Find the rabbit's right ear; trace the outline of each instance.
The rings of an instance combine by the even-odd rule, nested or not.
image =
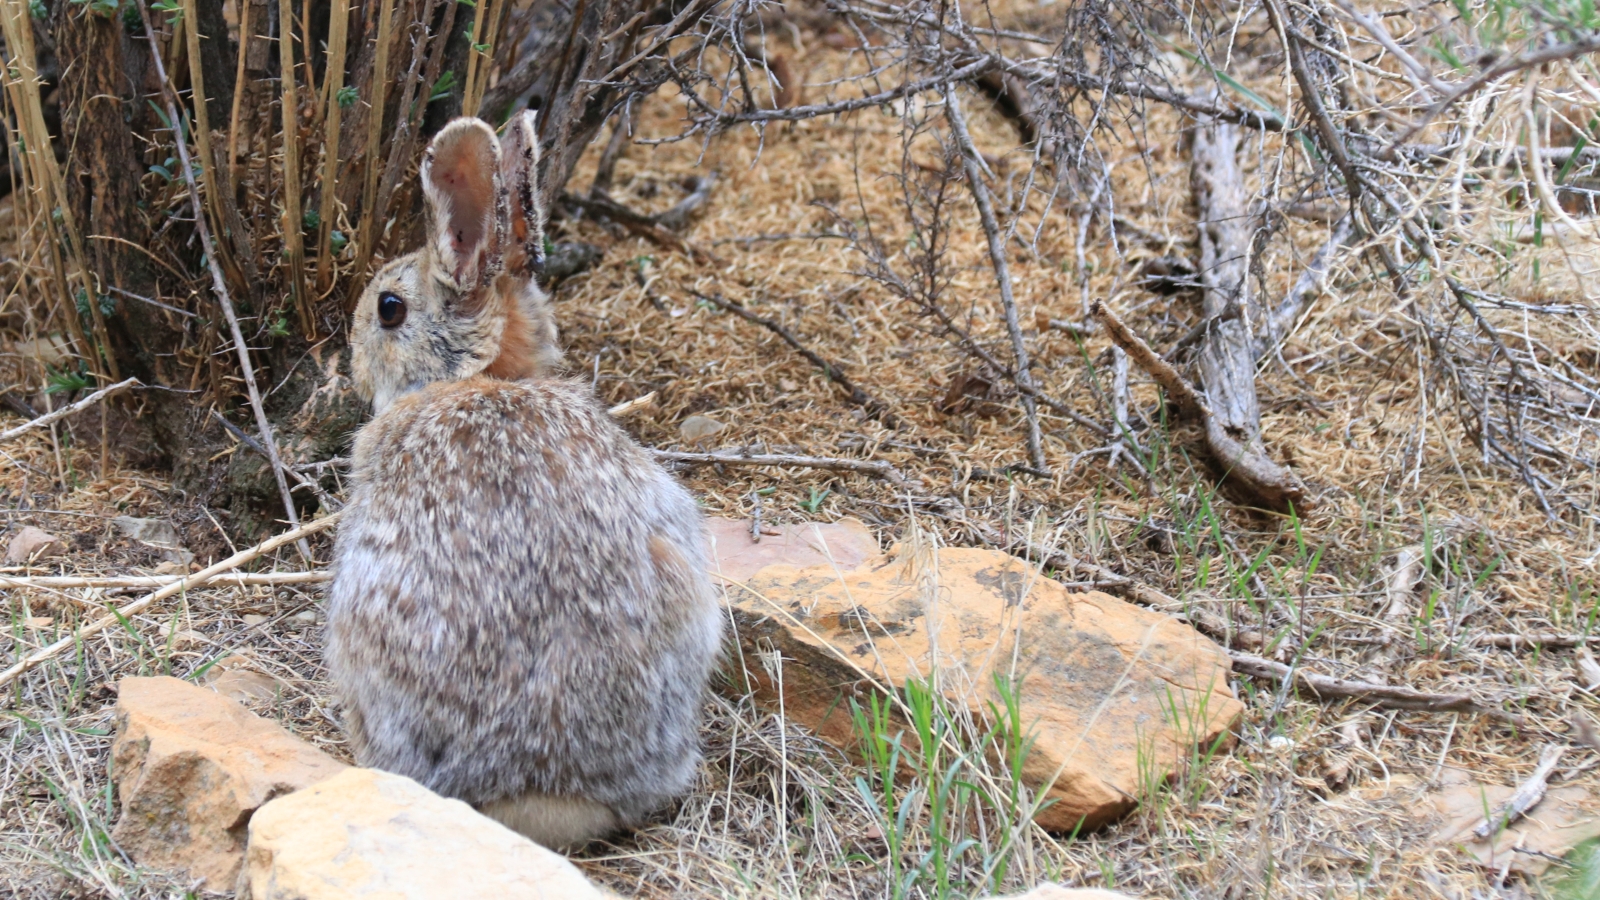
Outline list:
[[[456,118],[434,137],[423,158],[420,175],[429,213],[428,244],[440,274],[458,290],[471,290],[498,270],[497,250],[500,245],[500,217],[496,215],[499,195],[499,144],[491,128],[476,118]]]
[[[513,274],[530,276],[541,271],[544,261],[544,214],[538,188],[539,143],[534,110],[524,110],[509,121],[505,128],[501,144],[500,166],[502,181],[509,193],[508,224],[509,245],[506,255],[506,269]]]

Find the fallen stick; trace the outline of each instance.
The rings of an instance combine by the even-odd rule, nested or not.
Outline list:
[[[1536,646],[1558,648],[1569,648],[1583,645],[1591,641],[1600,641],[1600,638],[1579,634],[1551,633],[1547,632],[1526,635],[1505,633],[1479,635],[1471,640],[1472,645],[1512,650]]]
[[[691,288],[689,292],[696,297],[762,326],[776,334],[814,365],[822,370],[828,378],[841,386],[847,393],[851,402],[861,407],[887,427],[893,429],[899,426],[898,420],[885,403],[864,391],[846,376],[839,367],[803,345],[793,333],[780,323],[751,311],[740,303],[727,300],[718,295],[702,293]]]
[[[15,577],[0,575],[0,587],[16,589],[64,589],[81,588],[104,589],[145,587],[156,588],[167,586],[189,576],[177,575],[124,576],[49,576]],[[326,570],[219,575],[212,583],[224,582],[229,585],[248,586],[285,585],[322,583],[331,579],[331,573]]]
[[[130,378],[97,391],[69,405],[48,413],[0,434],[0,443],[8,442],[33,429],[47,426],[61,419],[87,409],[102,400],[133,386],[141,386],[141,382],[136,378]]]
[[[228,324],[249,400],[291,528],[299,528],[299,517],[275,440],[273,430],[265,412],[250,355],[219,262],[218,252],[207,222],[205,206],[195,180],[194,168],[182,130],[173,124],[175,143],[194,216],[194,223],[207,263],[215,296]],[[169,124],[181,122],[177,110],[176,89],[171,82],[163,64],[160,47],[146,7],[140,3],[139,9],[160,86]],[[304,260],[291,256],[297,267],[295,271],[296,298],[305,297],[303,271],[298,267]],[[298,545],[302,558],[310,562],[310,548],[302,541]],[[205,160],[205,171],[209,172],[215,161]],[[300,232],[290,229],[297,239]],[[290,218],[291,223],[299,219],[297,215]]]
[[[650,450],[658,461],[700,465],[713,464],[792,467],[857,472],[873,475],[897,484],[903,484],[907,481],[892,465],[884,461],[782,454],[756,454],[744,455],[715,452],[691,452]]]
[[[1280,663],[1244,653],[1230,652],[1235,673],[1282,682],[1293,678],[1295,687],[1318,698],[1347,698],[1365,701],[1384,708],[1440,712],[1472,712],[1515,723],[1521,723],[1521,717],[1482,705],[1466,694],[1446,694],[1423,692],[1412,689],[1360,681],[1346,681],[1312,673]]]
[[[1541,800],[1546,792],[1549,776],[1567,749],[1560,744],[1549,744],[1543,748],[1537,768],[1518,788],[1515,793],[1500,806],[1472,832],[1478,839],[1486,839],[1513,823]]]
[[[946,118],[961,154],[966,181],[975,202],[986,237],[990,259],[1015,360],[1015,378],[1021,388],[1034,389],[1026,345],[1021,329],[1006,252],[1006,238],[999,225],[988,188],[984,181],[984,163],[971,137],[954,85],[947,84],[944,89]],[[1031,463],[1035,469],[1048,471],[1048,465],[1044,455],[1036,401],[1030,390],[1022,390],[1022,403],[1028,428],[1027,441]]]
[[[1223,478],[1236,484],[1264,507],[1285,512],[1291,505],[1302,513],[1312,505],[1304,487],[1292,473],[1231,434],[1229,428],[1216,416],[1196,389],[1169,363],[1156,354],[1144,340],[1135,333],[1099,300],[1091,305],[1090,312],[1106,329],[1111,340],[1160,385],[1174,404],[1180,417],[1196,421],[1203,425],[1205,446],[1222,472]]]
[[[327,529],[338,521],[340,514],[336,512],[283,533],[248,549],[239,552],[195,574],[181,578],[152,593],[119,608],[115,612],[77,630],[73,634],[30,654],[0,673],[0,687],[5,686],[32,668],[75,646],[84,639],[141,612],[159,601],[190,589],[204,586],[217,578],[286,544],[303,541],[307,537]]]

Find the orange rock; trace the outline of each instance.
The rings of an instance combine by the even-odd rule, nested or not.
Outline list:
[[[112,769],[123,811],[111,835],[120,847],[142,864],[169,870],[185,870],[215,892],[232,889],[242,862],[249,817],[267,800],[327,779],[346,767],[328,755],[211,690],[169,677],[123,679],[119,684],[116,712],[117,734],[112,750]]]
[[[1035,741],[1023,767],[1023,780],[1051,800],[1034,818],[1051,831],[1092,830],[1132,811],[1142,787],[1170,776],[1198,744],[1208,746],[1232,727],[1243,710],[1227,683],[1232,664],[1224,650],[1185,624],[1102,593],[1073,594],[1022,561],[998,551],[954,548],[915,556],[898,547],[840,575],[831,567],[770,566],[730,592],[747,678],[759,701],[777,709],[781,671],[783,713],[849,753],[858,749],[848,701],[874,690],[865,675],[900,688],[908,678],[927,679],[936,659],[942,693],[982,721],[999,698],[994,676],[998,672],[1019,683],[1022,719]],[[773,648],[781,652],[781,666],[771,664]]]
[[[880,552],[877,540],[865,524],[850,517],[833,523],[807,523],[796,525],[764,525],[760,541],[751,540],[751,520],[714,517],[707,520],[711,542],[712,576],[731,582],[743,582],[766,566],[784,564],[799,567],[820,566],[837,565],[841,571],[849,571]]]
[[[372,769],[348,769],[333,778],[266,804],[249,822],[248,864],[240,881],[239,900],[351,900],[381,898],[396,900],[479,900],[483,898],[558,898],[562,900],[601,900],[608,895],[590,883],[570,861],[478,813],[463,802],[440,797],[410,779]]]

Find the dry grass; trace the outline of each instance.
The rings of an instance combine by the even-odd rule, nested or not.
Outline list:
[[[603,244],[602,264],[562,285],[555,296],[571,370],[613,404],[656,390],[658,403],[627,421],[646,445],[679,448],[677,423],[696,412],[724,421],[723,447],[885,458],[913,478],[908,490],[859,475],[743,468],[687,470],[683,475],[711,513],[748,516],[758,498],[767,521],[862,517],[888,542],[905,537],[909,513],[949,545],[982,542],[970,519],[1007,535],[1058,533],[1063,548],[1221,614],[1256,652],[1294,653],[1321,673],[1476,694],[1557,733],[1573,712],[1600,713],[1573,676],[1571,651],[1501,650],[1474,645],[1477,634],[1589,631],[1597,611],[1594,519],[1570,526],[1545,515],[1528,489],[1466,437],[1449,392],[1421,362],[1406,311],[1362,271],[1342,271],[1259,379],[1268,449],[1310,483],[1321,505],[1302,522],[1241,509],[1215,493],[1212,477],[1158,426],[1139,429],[1149,478],[1094,452],[1105,440],[1066,419],[1041,411],[1052,478],[995,474],[1026,459],[1022,416],[1006,390],[954,414],[939,411],[951,379],[975,367],[870,277],[844,240],[741,238],[834,232],[839,219],[900,222],[901,122],[872,110],[844,120],[821,120],[630,150],[618,167],[614,197],[642,211],[670,206],[684,177],[717,169],[723,178],[688,239],[718,258],[704,262],[587,221],[558,224],[558,236]],[[1449,849],[1432,848],[1428,792],[1448,767],[1510,785],[1531,770],[1544,739],[1472,716],[1395,712],[1281,696],[1270,683],[1239,683],[1247,709],[1234,748],[1151,793],[1131,818],[1092,836],[1031,834],[1004,887],[1051,879],[1154,897],[1447,897],[1536,895],[1542,888],[1513,876],[1505,886]],[[285,685],[282,696],[254,708],[338,756],[344,751],[323,669],[315,588],[201,589],[103,635],[17,684],[0,725],[0,897],[182,897],[183,886],[130,864],[107,837],[117,813],[105,770],[117,678],[163,671],[188,678],[222,656],[244,653]],[[884,831],[853,785],[863,772],[795,726],[726,691],[708,702],[707,757],[698,789],[656,824],[580,861],[586,872],[624,895],[647,897],[887,897]],[[202,561],[228,553],[225,528],[152,475],[115,464],[100,471],[93,412],[67,427],[1,447],[0,501],[8,530],[32,524],[73,538],[63,573],[150,572],[160,557],[120,539],[107,520],[121,514],[173,517]],[[1011,245],[1019,305],[1030,318],[1080,319],[1085,295],[1107,299],[1161,345],[1198,320],[1192,298],[1150,295],[1131,285],[1138,261],[1165,251],[1092,227],[1077,267],[1078,217],[1056,210],[1043,218],[1034,251]],[[1177,116],[1158,106],[1125,137],[1112,172],[1117,212],[1185,246],[1195,234]],[[975,213],[958,205],[953,222],[948,303],[990,347],[1007,346]],[[1045,329],[1034,337],[1038,379],[1053,397],[1103,421],[1097,368],[1106,342]],[[112,599],[105,590],[6,591],[12,655],[46,643]],[[696,300],[693,292],[716,293],[779,320],[891,407],[906,427],[893,433],[846,402],[819,371],[766,330]],[[1523,250],[1504,292],[1593,309],[1575,272],[1594,264],[1592,243]],[[1384,568],[1408,545],[1432,550],[1414,610],[1400,620],[1385,617]],[[1323,238],[1321,226],[1289,220],[1290,242],[1263,260],[1265,284],[1281,293]],[[982,149],[1000,159],[999,181],[1020,177],[1012,126],[975,97],[969,104]],[[1567,354],[1594,375],[1593,345],[1555,321],[1502,323]],[[848,66],[844,52],[810,40],[790,60],[814,82]],[[676,135],[682,108],[665,92],[642,110],[644,137]],[[1557,779],[1594,785],[1595,751],[1573,749]],[[1260,180],[1282,143],[1271,135],[1250,146],[1249,177]],[[1158,393],[1135,373],[1134,417],[1156,418]],[[979,894],[981,868],[966,859],[952,897]],[[583,162],[572,185],[586,189],[598,147]],[[885,247],[907,247],[910,234],[878,232]],[[927,142],[911,145],[913,159],[939,164]],[[1538,255],[1547,274],[1535,288],[1526,273]]]

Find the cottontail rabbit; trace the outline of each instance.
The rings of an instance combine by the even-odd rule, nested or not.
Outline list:
[[[586,386],[545,375],[557,357],[547,304],[532,278],[543,239],[534,186],[538,150],[531,112],[512,121],[504,143],[479,119],[455,119],[431,142],[420,171],[429,214],[426,246],[383,267],[357,304],[352,332],[353,372],[378,414],[357,436],[353,457],[354,486],[338,533],[328,609],[327,660],[344,702],[346,726],[359,764],[406,775],[447,796],[460,798],[546,846],[571,846],[633,824],[689,787],[698,763],[697,727],[703,691],[719,648],[723,619],[706,572],[701,516],[691,496],[609,417]]]

